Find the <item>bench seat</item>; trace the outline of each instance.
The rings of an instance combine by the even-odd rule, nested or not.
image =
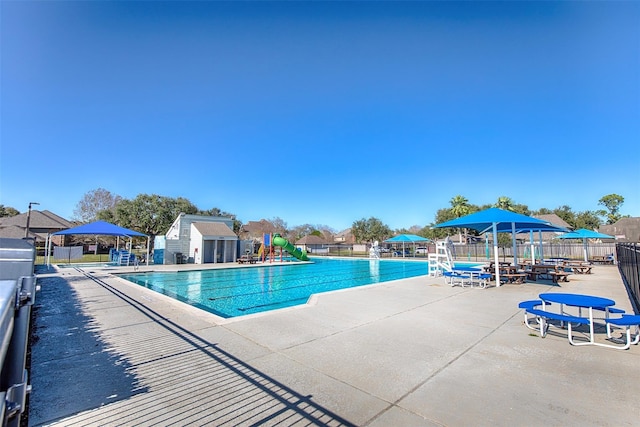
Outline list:
[[[569,282],[568,277],[570,273],[566,272],[557,271],[553,271],[548,273],[551,277],[553,282],[556,283],[561,282],[559,281],[565,282]]]
[[[524,322],[526,326],[530,329],[535,330],[539,328],[531,326],[529,322],[535,318],[529,318],[528,314],[527,309],[535,309],[535,308],[543,305],[543,302],[539,299],[535,300],[531,300],[523,301],[518,304],[518,308],[525,309],[524,314]],[[551,305],[551,303],[547,303],[547,305]]]
[[[528,312],[539,317],[543,317],[549,319],[556,320],[569,323],[589,324],[589,320],[588,318],[570,315],[568,315],[531,308],[526,310]]]
[[[504,278],[506,283],[515,283],[520,284],[524,283],[526,278],[527,278],[527,274],[525,273],[504,273],[506,274],[501,274],[500,277],[502,279]]]
[[[445,278],[445,282],[453,286],[459,284],[464,287],[464,282],[471,279],[471,276],[467,274],[463,274],[458,272],[452,271],[446,271],[442,274]]]
[[[607,346],[612,348],[625,350],[629,348],[632,344],[637,345],[640,341],[640,315],[633,315],[623,314],[620,318],[610,319],[606,319],[607,336],[611,338],[611,325],[618,327],[622,327],[625,329],[626,341],[622,346],[608,345]],[[632,340],[631,333],[631,327],[635,326],[636,330],[635,336]]]
[[[588,318],[563,314],[541,310],[534,308],[527,308],[525,312],[535,315],[540,326],[540,333],[543,338],[546,336],[548,328],[550,324],[547,320],[557,320],[567,324],[567,336],[570,344],[575,345],[572,334],[572,323],[579,324],[589,325],[590,322]]]

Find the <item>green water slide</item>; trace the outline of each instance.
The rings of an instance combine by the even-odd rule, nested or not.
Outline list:
[[[273,237],[272,245],[281,247],[287,251],[293,256],[298,259],[304,261],[308,261],[309,259],[306,252],[297,248],[287,240],[283,238],[278,234],[275,234]]]

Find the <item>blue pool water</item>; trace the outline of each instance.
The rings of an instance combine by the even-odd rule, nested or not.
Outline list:
[[[119,276],[135,283],[225,318],[233,317],[304,304],[312,294],[417,276],[428,274],[428,262],[411,261],[314,259],[312,263],[294,263],[264,267],[218,269],[180,272],[158,272],[123,274]]]

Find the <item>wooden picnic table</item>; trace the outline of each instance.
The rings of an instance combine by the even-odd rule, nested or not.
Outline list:
[[[566,261],[563,265],[563,267],[571,269],[572,272],[578,274],[591,274],[592,267],[590,263],[582,261]]]
[[[520,284],[525,282],[527,275],[525,271],[521,270],[516,266],[512,265],[509,263],[500,263],[499,270],[500,279],[506,283]],[[485,267],[485,271],[493,276],[491,280],[495,280],[495,269],[491,264],[489,267]]]
[[[256,259],[256,258],[251,255],[243,255],[237,259],[237,262],[241,264],[247,263],[251,264],[255,264],[257,260]]]
[[[568,277],[569,273],[562,270],[560,266],[553,264],[539,264],[531,266],[530,270],[527,271],[527,276],[529,280],[537,281],[539,279],[549,279],[553,281],[551,282],[557,283],[560,281],[569,282]]]

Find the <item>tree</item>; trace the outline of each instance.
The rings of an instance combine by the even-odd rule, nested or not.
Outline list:
[[[304,225],[295,226],[289,230],[288,237],[294,242],[300,239],[305,236],[313,234],[317,229],[310,224],[302,224]]]
[[[504,196],[500,196],[502,197],[499,197],[495,205],[497,208],[510,211],[514,211],[514,203],[512,199],[508,197]]]
[[[383,241],[392,236],[391,229],[380,220],[376,218],[372,217],[368,219],[363,219],[356,221],[352,224],[352,232],[357,243],[367,242]]]
[[[608,211],[608,213],[604,211],[600,212],[602,216],[606,216],[608,224],[612,224],[619,220],[622,217],[619,213],[620,206],[624,203],[624,197],[617,194],[608,194],[610,195],[603,196],[598,202],[599,205],[603,205]]]
[[[524,215],[531,216],[532,213],[528,206],[524,204],[520,204],[516,203],[517,204],[513,204],[512,208],[513,212],[519,213]]]
[[[547,208],[541,208],[537,211],[533,212],[533,215],[539,216],[542,215],[546,215],[553,214],[553,211]]]
[[[322,238],[328,243],[330,243],[334,242],[335,234],[337,233],[336,230],[326,225],[318,225],[317,228],[322,234]]]
[[[102,211],[109,211],[115,209],[116,205],[122,200],[122,197],[113,194],[107,190],[102,188],[100,188],[87,192],[78,203],[74,211],[74,218],[83,222],[91,222],[98,219],[98,213]]]
[[[451,207],[451,211],[456,218],[458,218],[467,215],[472,212],[471,207],[468,202],[468,199],[460,195],[457,195],[450,200]],[[467,235],[466,234],[466,229],[459,229],[459,242],[463,244],[463,234]]]
[[[0,217],[10,217],[15,216],[20,214],[20,212],[16,209],[12,207],[7,206],[0,204]]]
[[[577,229],[582,228],[591,230],[595,230],[599,228],[602,223],[597,212],[591,211],[586,211],[578,213],[575,217],[575,224],[572,226]]]
[[[555,214],[563,220],[572,227],[576,227],[575,215],[572,211],[570,207],[566,205],[563,205],[553,210],[554,215]]]
[[[286,222],[282,219],[278,217],[275,217],[270,220],[269,220],[273,226],[275,231],[274,232],[279,234],[284,237],[288,237],[288,227]]]
[[[451,206],[451,210],[455,218],[458,218],[467,215],[471,212],[471,207],[469,203],[468,199],[461,195],[458,195],[453,197],[450,201]]]
[[[180,213],[191,214],[196,214],[198,211],[197,207],[188,200],[182,197],[176,198],[172,198],[156,195],[139,194],[134,200],[122,199],[115,208],[114,222],[123,227],[129,228],[143,233],[149,235],[152,241],[155,236],[165,234],[175,219]]]

